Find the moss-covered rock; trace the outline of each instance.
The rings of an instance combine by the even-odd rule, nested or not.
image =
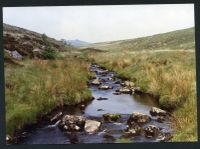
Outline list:
[[[114,114],[106,113],[108,114],[103,114],[103,117],[104,121],[109,122],[114,122],[118,121],[121,117],[121,115],[119,114]]]

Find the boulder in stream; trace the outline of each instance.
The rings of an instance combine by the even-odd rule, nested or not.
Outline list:
[[[108,100],[108,98],[99,97],[99,98],[96,99],[98,100]]]
[[[102,83],[98,80],[100,79],[95,79],[90,83],[93,85],[100,85]]]
[[[111,77],[108,78],[109,81],[113,81],[115,79]]]
[[[97,79],[97,77],[95,76],[91,76],[90,79]]]
[[[165,142],[170,141],[173,137],[171,133],[162,133],[162,134],[158,136],[156,140],[160,142]]]
[[[6,137],[6,142],[7,144],[11,144],[12,142],[12,137],[11,136],[7,134]]]
[[[152,107],[150,111],[150,114],[153,116],[166,116],[167,114],[167,112],[163,110],[156,107]]]
[[[114,95],[120,95],[122,93],[118,92],[113,92]]]
[[[145,137],[149,138],[153,137],[157,137],[160,131],[160,129],[154,125],[150,125],[145,128],[144,129]]]
[[[133,82],[129,81],[125,81],[124,84],[126,87],[130,87],[130,88],[135,86],[135,84]]]
[[[98,89],[105,90],[112,89],[114,87],[107,85],[102,85],[98,87],[100,88]]]
[[[103,139],[104,138],[106,139],[102,142],[105,143],[114,142],[116,140],[114,136],[109,132],[107,132],[103,135]]]
[[[157,120],[156,118],[157,122],[162,123],[165,121],[165,117],[163,116],[157,116]]]
[[[134,87],[133,89],[135,93],[140,94],[144,93],[142,92],[140,87]]]
[[[101,70],[103,71],[98,71],[98,75],[100,75],[104,76],[108,74],[108,70]]]
[[[127,94],[131,94],[132,92],[132,90],[125,87],[124,88],[120,88],[119,91],[120,93]]]
[[[119,80],[114,83],[116,84],[120,84],[122,82],[120,81]]]
[[[100,126],[101,126],[101,122],[94,120],[86,120],[85,124],[84,129],[87,133],[94,133],[99,130]]]
[[[133,136],[138,135],[142,132],[142,128],[137,124],[138,123],[132,122],[130,126],[128,128],[125,134],[127,135],[125,136]]]
[[[151,118],[147,115],[137,112],[133,112],[129,118],[127,122],[127,123],[130,127],[133,123],[136,123],[140,125],[140,124],[144,124],[150,122],[151,120]]]
[[[60,122],[59,126],[61,129],[73,131],[73,130],[77,131],[83,129],[85,124],[86,118],[82,116],[72,115],[65,115],[62,119],[61,124]]]
[[[118,121],[121,117],[121,115],[119,114],[115,114],[105,113],[107,114],[103,114],[103,118],[105,122],[114,122]]]
[[[91,68],[90,71],[91,72],[97,73],[97,70],[95,70]]]
[[[68,125],[64,125],[63,129],[67,131],[79,131],[81,128],[78,126],[74,124],[70,124]]]
[[[100,78],[99,77],[99,81],[102,82],[106,82],[106,79]]]
[[[96,68],[99,68],[103,70],[107,70],[106,67],[102,66],[98,66],[97,64],[98,67]]]

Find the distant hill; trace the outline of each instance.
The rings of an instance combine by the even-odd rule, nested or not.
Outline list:
[[[71,45],[77,47],[86,46],[90,44],[90,43],[76,39],[77,40],[68,40],[62,39],[63,43],[68,44],[66,45]]]
[[[130,51],[147,50],[153,50],[172,49],[170,50],[177,49],[185,50],[190,49],[194,49],[195,47],[195,38],[194,27],[192,28],[184,29],[170,32],[166,33],[159,34],[150,36],[140,38],[123,40],[107,42],[97,43],[89,45],[88,47],[93,48],[95,48],[105,50],[126,50]]]
[[[45,48],[45,43],[43,39],[43,35],[36,32],[35,32],[22,28],[6,24],[3,24],[3,42],[4,42],[3,46],[4,50],[8,52],[17,51],[20,55],[32,58],[34,57],[34,51],[40,52],[44,50]],[[75,49],[72,46],[63,44],[62,42],[54,39],[47,36],[48,37],[46,37],[49,43],[51,43],[51,44],[55,50],[60,51],[66,51]]]

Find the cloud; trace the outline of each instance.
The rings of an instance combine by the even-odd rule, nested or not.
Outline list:
[[[35,31],[41,33],[45,33],[50,36],[57,39],[65,38],[66,39],[77,39],[84,40],[90,42],[97,42],[108,41],[132,38],[140,37],[144,36],[186,28],[194,26],[194,4],[170,4],[166,5],[124,5],[90,6],[67,6],[45,7],[3,7],[3,22],[21,27]]]

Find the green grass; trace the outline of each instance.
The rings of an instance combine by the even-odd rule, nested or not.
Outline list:
[[[195,55],[194,51],[179,51],[175,50],[175,51],[135,52],[115,52],[111,51],[106,53],[102,53],[95,56],[97,57],[91,57],[98,63],[112,70],[117,71],[120,77],[131,80],[144,91],[159,96],[159,101],[160,107],[165,108],[163,109],[173,110],[173,114],[175,118],[173,125],[176,131],[173,141],[197,141],[197,113],[196,94]],[[190,136],[189,140],[185,136]]]
[[[131,143],[132,141],[128,138],[120,138],[116,140],[118,141],[116,142],[121,143]]]
[[[91,74],[89,74],[87,61],[95,62],[111,70],[116,70],[120,77],[131,80],[145,92],[151,93],[159,96],[159,103],[162,108],[173,109],[173,115],[175,119],[173,122],[173,128],[176,130],[172,141],[197,141],[197,114],[196,93],[195,58],[195,52],[189,49],[194,49],[194,28],[182,30],[135,39],[116,41],[116,42],[101,43],[94,45],[94,48],[81,49],[79,50],[73,48],[67,52],[59,52],[56,60],[30,60],[26,59],[21,62],[14,60],[5,53],[5,64],[6,118],[6,132],[11,135],[18,129],[22,129],[27,124],[31,124],[36,122],[38,116],[48,113],[54,108],[58,106],[69,105],[73,105],[90,99],[91,93],[88,89],[86,83]],[[118,142],[127,142],[130,140],[123,139]]]
[[[194,49],[194,40],[195,42],[194,35],[194,27],[192,28],[174,31],[166,33],[159,34],[150,36],[133,39],[122,40],[109,42],[97,43],[93,45],[89,46],[91,47],[105,50],[124,51],[134,51],[149,50],[168,49],[172,49],[170,50],[177,49],[182,49],[186,50],[190,49]]]
[[[6,95],[6,132],[9,134],[13,134],[16,130],[21,129],[27,124],[31,124],[37,122],[37,117],[46,114],[56,107],[66,105],[73,105],[91,99],[91,93],[87,87],[86,83],[90,75],[88,69],[88,64],[81,60],[75,59],[70,59],[66,60],[28,60],[21,62],[23,66],[6,65],[5,70],[5,79],[6,89],[5,87]]]

